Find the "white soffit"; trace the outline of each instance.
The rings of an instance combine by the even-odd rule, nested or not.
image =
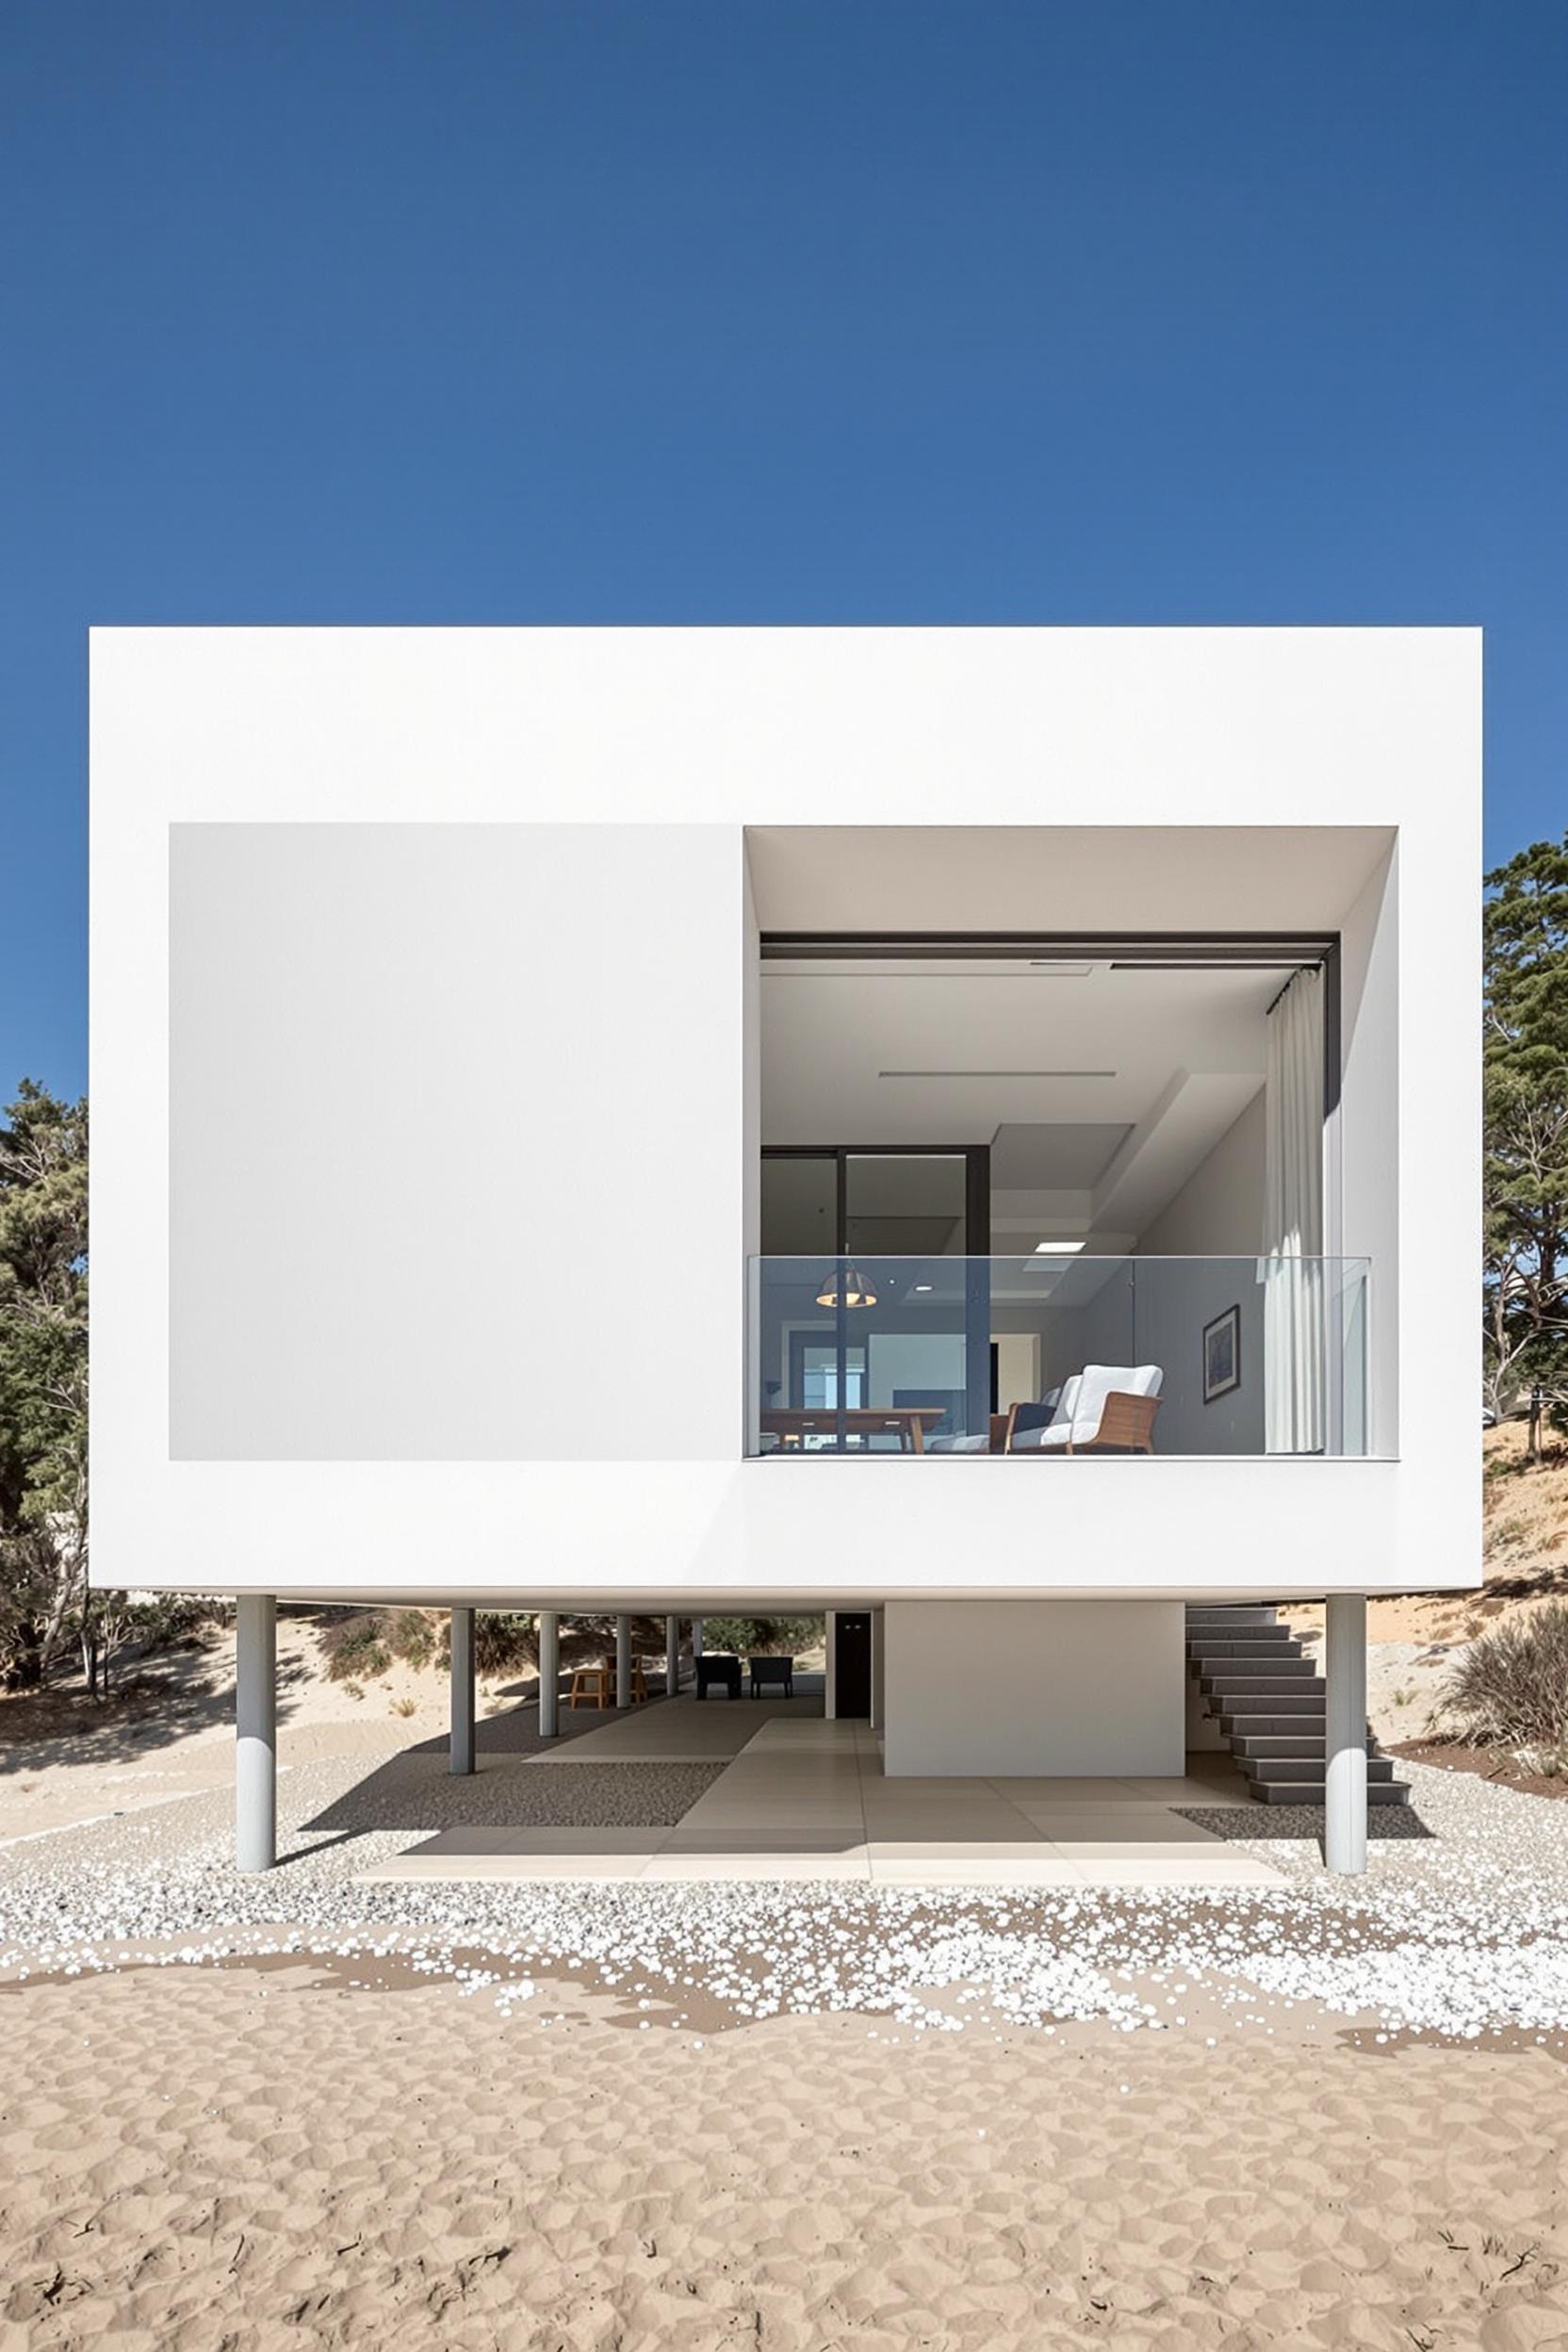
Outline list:
[[[764,932],[818,932],[862,935],[882,932],[1059,934],[1324,930],[1336,928],[1395,840],[1389,826],[1078,826],[1043,822],[1037,826],[750,826],[746,837],[758,923]]]

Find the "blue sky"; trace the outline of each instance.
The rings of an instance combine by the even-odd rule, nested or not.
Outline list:
[[[1568,10],[1557,0],[8,0],[0,39],[0,1095],[25,1070],[68,1092],[85,1084],[85,632],[90,622],[1480,622],[1487,629],[1489,855],[1568,826]]]

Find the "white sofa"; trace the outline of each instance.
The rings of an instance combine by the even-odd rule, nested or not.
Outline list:
[[[1163,1382],[1163,1368],[1157,1365],[1116,1366],[1090,1364],[1039,1401],[1054,1405],[1051,1420],[1043,1426],[1015,1432],[1010,1423],[1006,1449],[1010,1452],[1075,1452],[1101,1447],[1152,1452],[1152,1429]]]

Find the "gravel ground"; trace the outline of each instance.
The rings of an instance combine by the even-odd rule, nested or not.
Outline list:
[[[674,1826],[727,1766],[724,1758],[711,1764],[685,1762],[552,1763],[550,1770],[483,1770],[471,1776],[453,1776],[443,1758],[416,1749],[391,1757],[323,1806],[306,1824],[307,1829],[364,1833],[384,1830],[433,1832],[462,1825]]]
[[[1277,1890],[902,1890],[842,1883],[756,1886],[550,1883],[354,1886],[354,1874],[407,1847],[425,1821],[376,1828],[330,1826],[364,1806],[363,1767],[334,1758],[299,1766],[279,1776],[282,1868],[249,1880],[233,1871],[231,1799],[220,1791],[40,1838],[0,1855],[0,1968],[15,1973],[209,1959],[245,1952],[398,1952],[418,1971],[452,1977],[507,2007],[531,1997],[534,1978],[583,1971],[578,1981],[717,2002],[736,2020],[787,2012],[861,2011],[951,2031],[989,2019],[1042,2024],[1086,2017],[1157,2029],[1233,2017],[1264,2023],[1269,2010],[1307,2003],[1395,2033],[1552,2036],[1568,2032],[1568,1805],[1514,1793],[1472,1777],[1412,1768],[1415,1815],[1429,1834],[1375,1838],[1364,1878],[1332,1878],[1322,1870],[1306,1808],[1280,1808],[1245,1845],[1286,1874]],[[551,1818],[663,1821],[713,1775],[709,1766],[584,1766],[549,1771]],[[461,1788],[466,1820],[485,1775]]]

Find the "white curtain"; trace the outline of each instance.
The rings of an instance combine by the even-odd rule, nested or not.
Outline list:
[[[1327,1428],[1324,1270],[1321,1260],[1324,1097],[1323,978],[1320,970],[1298,971],[1267,1015],[1266,1193],[1264,1242],[1266,1446],[1268,1453],[1318,1453],[1325,1449]]]

